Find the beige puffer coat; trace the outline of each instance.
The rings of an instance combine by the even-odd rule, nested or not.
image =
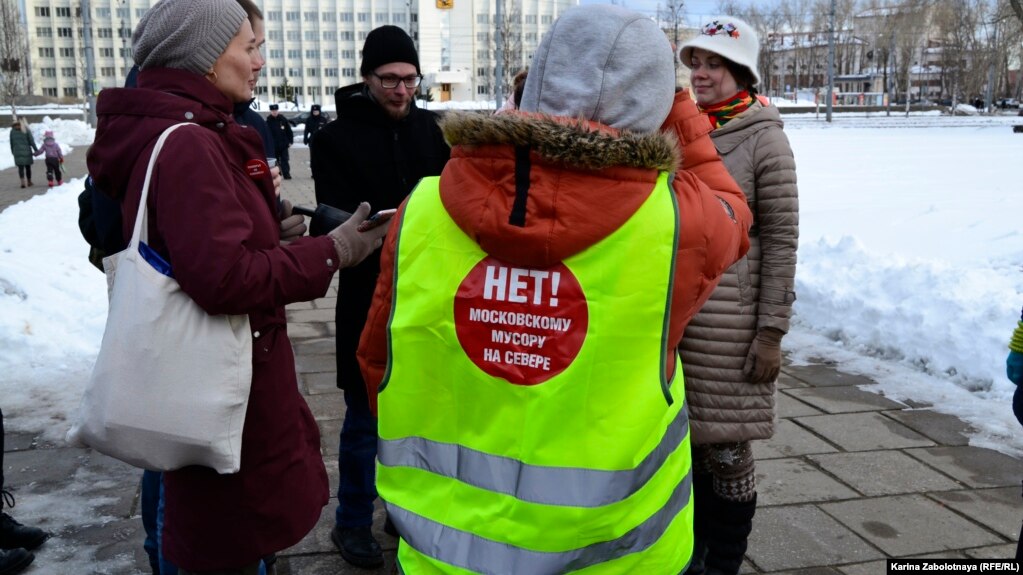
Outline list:
[[[690,411],[691,438],[694,444],[723,443],[768,438],[774,434],[774,384],[751,384],[743,369],[749,349],[758,329],[769,327],[788,332],[792,304],[795,300],[794,283],[798,237],[798,202],[794,157],[776,107],[755,102],[749,109],[710,134],[730,173],[745,193],[754,218],[749,253],[727,270],[709,300],[689,324],[679,347],[683,363],[687,400]]]

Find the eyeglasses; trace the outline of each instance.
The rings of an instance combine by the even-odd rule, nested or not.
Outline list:
[[[391,75],[382,76],[372,72],[373,76],[377,77],[380,81],[381,85],[384,89],[392,89],[397,88],[399,83],[402,83],[408,89],[413,89],[419,86],[422,80],[422,75],[413,75],[402,77]]]

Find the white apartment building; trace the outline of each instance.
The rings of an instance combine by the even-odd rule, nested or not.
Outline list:
[[[266,23],[265,66],[257,90],[257,98],[267,101],[281,100],[286,83],[302,109],[314,103],[331,103],[336,88],[360,81],[361,49],[367,34],[379,25],[392,24],[406,29],[418,44],[424,87],[435,101],[494,99],[497,44],[495,0],[260,0]],[[29,45],[30,94],[69,100],[84,100],[86,69],[81,2],[72,0],[18,0]],[[94,90],[122,85],[131,64],[131,32],[155,0],[91,0],[90,10],[94,61]],[[503,68],[507,78],[528,64],[540,39],[560,13],[579,0],[503,0]]]

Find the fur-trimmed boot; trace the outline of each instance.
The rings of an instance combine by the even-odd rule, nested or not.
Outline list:
[[[716,495],[713,496],[713,511],[710,515],[706,542],[707,548],[705,563],[705,575],[736,575],[740,569],[748,544],[748,537],[752,530],[752,520],[755,514],[757,497],[755,493],[753,499],[745,502],[728,501]]]
[[[23,188],[21,189],[26,188],[27,183],[27,179],[23,177],[21,178],[20,179],[20,187]]]
[[[693,472],[694,540],[693,553],[685,575],[705,575],[705,562],[707,551],[707,533],[712,511],[711,507],[713,503],[713,475]]]

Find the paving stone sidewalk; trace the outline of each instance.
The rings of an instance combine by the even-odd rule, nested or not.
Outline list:
[[[968,446],[968,426],[957,418],[936,413],[924,405],[905,405],[872,392],[872,380],[844,373],[824,360],[815,365],[783,368],[777,399],[780,417],[775,438],[754,445],[758,461],[759,506],[743,573],[782,573],[866,575],[884,573],[887,557],[1011,558],[1023,515],[1020,482],[1023,477],[1023,462],[995,451]],[[92,558],[100,566],[88,573],[148,573],[148,564],[142,548],[143,532],[138,510],[138,470],[90,451],[42,442],[37,433],[7,434],[4,472],[19,501],[15,517],[53,530],[57,535],[37,552],[37,561],[26,574],[82,573],[60,567],[67,562]],[[336,282],[325,298],[288,306],[289,332],[294,343],[300,386],[321,428],[323,454],[333,488],[337,485],[337,445],[343,402],[334,380],[334,308],[338,297]],[[375,530],[386,551],[387,565],[377,571],[349,567],[336,553],[329,536],[336,500],[324,508],[319,524],[301,543],[281,553],[277,572],[281,575],[391,574],[396,541],[382,532],[383,513],[378,507]],[[306,149],[292,149],[293,179],[285,182],[285,196],[298,204],[315,205]],[[0,212],[18,197],[17,174],[12,170],[0,171]],[[66,521],[63,506],[92,509],[94,521]],[[84,153],[74,153],[68,160],[69,177],[84,170]],[[33,497],[62,504],[32,506]]]

